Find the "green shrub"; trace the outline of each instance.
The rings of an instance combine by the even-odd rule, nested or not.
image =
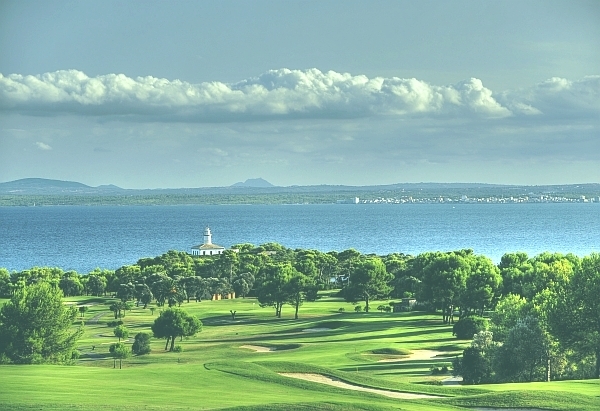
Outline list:
[[[180,345],[176,345],[173,350],[175,352],[179,352],[177,353],[183,352],[183,347]]]
[[[354,311],[357,312],[362,312],[363,309],[362,306],[358,305],[356,307],[355,305]]]
[[[458,322],[454,324],[453,329],[453,334],[459,339],[472,339],[474,335],[482,331],[486,331],[488,327],[488,320],[484,318],[475,316],[469,317],[461,318]]]
[[[432,366],[430,368],[432,375],[438,375],[447,374],[449,371],[448,365],[446,364],[445,364],[440,367]]]
[[[148,333],[144,333],[140,332],[140,333],[136,334],[134,342],[132,345],[132,352],[137,355],[142,355],[151,353],[150,340],[150,336]]]
[[[338,310],[338,312],[342,313],[343,311],[344,313],[345,309],[344,307],[340,307]]]

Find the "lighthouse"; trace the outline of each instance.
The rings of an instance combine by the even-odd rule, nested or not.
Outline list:
[[[210,228],[207,226],[204,231],[203,239],[203,244],[191,247],[192,251],[192,255],[203,256],[207,256],[220,255],[225,251],[225,247],[212,243],[212,234]]]
[[[212,235],[209,227],[206,227],[206,228],[204,232],[204,245],[208,245],[212,244]]]

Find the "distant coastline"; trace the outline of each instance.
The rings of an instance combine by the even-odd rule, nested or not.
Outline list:
[[[158,189],[125,189],[112,185],[92,187],[76,182],[42,179],[24,179],[0,184],[0,206],[99,205],[158,205],[281,204],[400,204],[471,203],[475,204],[504,203],[600,203],[600,183],[560,185],[527,186],[469,183],[402,183],[387,185],[363,186],[323,185],[275,187],[263,179],[255,179],[225,187]]]

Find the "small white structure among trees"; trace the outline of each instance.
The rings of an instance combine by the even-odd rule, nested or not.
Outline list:
[[[209,227],[206,227],[204,234],[204,243],[200,245],[192,246],[192,255],[206,256],[207,255],[220,255],[225,251],[225,247],[218,245],[212,243],[212,235]]]

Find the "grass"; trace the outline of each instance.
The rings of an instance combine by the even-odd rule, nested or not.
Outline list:
[[[294,320],[292,309],[284,307],[282,319],[276,319],[272,309],[262,307],[252,298],[184,303],[182,308],[203,320],[203,332],[177,343],[184,349],[181,353],[164,352],[164,340],[152,340],[152,354],[123,361],[123,369],[113,369],[113,362],[108,353],[108,346],[117,340],[107,322],[115,320],[108,308],[111,299],[95,298],[68,298],[69,302],[92,305],[81,320],[85,323],[84,334],[77,344],[82,356],[73,366],[0,366],[0,401],[2,410],[186,410],[209,409],[246,410],[454,410],[464,407],[525,407],[555,410],[600,410],[600,383],[596,381],[581,381],[453,387],[434,385],[445,376],[431,376],[430,367],[445,364],[468,344],[452,338],[450,326],[441,324],[439,317],[421,313],[354,313],[351,305],[331,296],[326,296],[319,301],[302,305],[299,320]],[[370,393],[350,391],[321,384],[280,376],[281,371],[324,374],[352,384],[394,391],[434,394],[445,398],[420,400],[396,400]],[[130,332],[129,345],[138,331],[150,332],[149,327],[160,312],[136,307],[121,319]],[[447,355],[424,360],[405,360],[397,362],[378,362],[379,359],[405,356],[421,349],[444,351]],[[239,348],[243,345],[257,345],[275,349],[265,354]],[[236,319],[232,320],[229,310],[237,311]]]

